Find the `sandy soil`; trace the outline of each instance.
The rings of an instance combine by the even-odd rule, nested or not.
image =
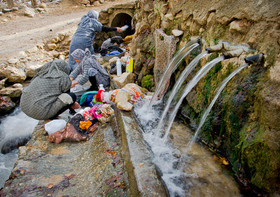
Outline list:
[[[16,55],[20,51],[24,51],[29,49],[43,42],[49,38],[54,37],[57,33],[62,32],[74,32],[81,17],[89,11],[87,10],[94,9],[99,11],[105,8],[111,7],[112,5],[134,1],[135,0],[119,0],[111,1],[105,0],[104,4],[97,6],[92,7],[87,7],[75,4],[69,0],[65,0],[58,4],[47,4],[47,13],[36,13],[35,17],[31,18],[23,15],[21,8],[19,11],[7,13],[1,16],[0,17],[0,59],[5,58]]]

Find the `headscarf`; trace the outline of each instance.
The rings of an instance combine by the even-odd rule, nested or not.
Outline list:
[[[94,10],[90,10],[87,15],[89,18],[92,18],[97,20],[99,16],[99,13],[98,12]]]
[[[94,22],[99,23],[98,20],[99,13],[98,12],[94,10],[90,10],[87,14],[82,17],[80,23],[77,25],[84,27],[84,28],[88,26],[88,22],[89,23],[93,21],[96,21]]]
[[[72,57],[80,61],[82,61],[85,56],[85,51],[81,49],[77,49],[75,50],[71,53],[71,55]]]
[[[68,63],[63,60],[57,59],[52,61],[51,61],[42,66],[41,68],[37,69],[35,74],[33,78],[34,80],[36,77],[45,78],[50,78],[54,79],[56,78],[60,78],[63,76],[67,76],[70,74],[70,70],[68,66]]]

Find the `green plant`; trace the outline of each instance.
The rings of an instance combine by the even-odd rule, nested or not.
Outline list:
[[[142,87],[147,89],[150,90],[151,90],[151,89],[154,85],[154,80],[153,75],[147,75],[143,77],[141,81],[141,85]]]

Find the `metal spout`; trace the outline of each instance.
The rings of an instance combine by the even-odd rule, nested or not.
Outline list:
[[[253,65],[257,65],[261,63],[264,59],[264,54],[262,53],[248,57],[244,58],[245,62],[250,65],[253,64]]]

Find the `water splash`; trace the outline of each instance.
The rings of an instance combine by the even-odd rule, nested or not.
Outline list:
[[[162,118],[160,120],[158,124],[157,130],[161,130],[162,129],[164,117],[167,112],[169,109],[172,101],[175,95],[178,91],[182,84],[188,76],[194,69],[201,59],[202,58],[209,53],[206,51],[200,54],[191,61],[189,65],[185,68],[178,79],[177,79],[175,84],[173,88],[172,89],[171,93],[169,96],[168,100],[166,104],[166,106],[163,112]]]
[[[206,110],[203,115],[200,121],[199,125],[196,130],[195,133],[195,134],[188,143],[187,147],[187,151],[189,150],[196,139],[199,132],[204,123],[212,108],[219,96],[222,91],[230,80],[243,69],[247,66],[249,65],[246,63],[239,67],[231,73],[228,77],[224,79],[219,87],[217,92],[215,96]]]
[[[2,148],[3,143],[7,141],[6,140],[14,137],[18,137],[30,135],[32,134],[33,130],[38,123],[38,120],[33,119],[24,114],[20,109],[21,108],[16,108],[14,112],[10,115],[1,120],[0,129],[1,140],[0,143],[0,151]],[[17,157],[18,153],[18,150],[13,150],[13,151],[7,154],[0,154],[0,187],[1,189],[4,185],[5,181],[8,179],[15,162],[16,162]]]
[[[167,126],[168,126],[166,130],[163,138],[166,140],[172,125],[181,104],[183,100],[192,89],[205,74],[216,64],[225,59],[225,57],[224,56],[220,56],[209,62],[199,70],[195,76],[193,78],[186,86],[180,99],[177,103],[174,109],[172,110],[171,115],[167,122]],[[166,113],[163,113],[161,119],[165,119],[166,115],[168,110],[164,110]],[[164,120],[160,120],[161,122]],[[163,125],[158,125],[161,126]]]
[[[165,71],[158,84],[157,85],[156,89],[150,102],[150,106],[152,106],[153,105],[155,101],[157,101],[160,94],[163,90],[164,87],[165,89],[166,84],[170,78],[171,74],[175,71],[183,59],[193,50],[199,46],[199,45],[197,42],[197,40],[193,40],[189,42],[186,45],[180,49],[171,60],[168,65],[166,70]]]

